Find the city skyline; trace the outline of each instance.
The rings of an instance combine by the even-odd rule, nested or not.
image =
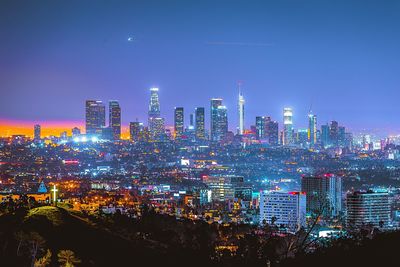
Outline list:
[[[92,7],[88,4],[75,2],[67,6],[61,3],[52,6],[54,13],[41,9],[41,4],[25,3],[22,12],[12,12],[20,7],[14,2],[6,2],[1,10],[1,29],[4,34],[0,52],[3,59],[0,63],[0,84],[7,97],[0,99],[0,119],[17,122],[25,120],[33,124],[43,121],[82,121],[82,104],[86,99],[119,100],[122,111],[122,122],[125,127],[134,120],[146,121],[147,88],[154,86],[160,87],[160,97],[167,125],[173,125],[173,107],[180,106],[187,110],[206,105],[211,97],[222,97],[228,109],[230,130],[236,131],[236,116],[233,112],[237,105],[237,81],[241,79],[246,103],[246,127],[252,126],[255,116],[270,116],[280,122],[281,108],[291,106],[294,112],[294,126],[306,128],[308,109],[311,104],[321,124],[335,119],[354,131],[365,129],[379,129],[386,134],[394,134],[400,131],[396,106],[399,80],[397,73],[400,67],[397,59],[400,38],[395,30],[398,25],[397,12],[399,5],[395,0],[378,5],[376,1],[353,2],[351,6],[342,1],[334,5],[310,0],[300,5],[284,5],[284,3],[256,2],[249,6],[242,2],[230,3],[222,1],[209,8],[211,2],[192,6],[178,1],[168,7],[159,2],[155,9],[151,4],[122,2],[111,7],[105,2],[99,2],[96,13],[89,16]],[[43,22],[51,19],[52,23],[43,27]],[[55,109],[51,102],[59,103]]]

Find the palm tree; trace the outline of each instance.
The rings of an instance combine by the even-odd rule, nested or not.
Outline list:
[[[70,250],[62,250],[57,254],[58,258],[58,262],[62,264],[61,266],[68,267],[73,267],[77,264],[81,263],[81,260],[76,257],[74,252]]]
[[[40,258],[37,260],[35,260],[34,267],[44,267],[48,266],[51,262],[51,257],[52,255],[50,250],[48,249],[46,254],[41,258]]]

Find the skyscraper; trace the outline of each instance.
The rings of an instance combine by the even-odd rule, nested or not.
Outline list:
[[[212,141],[218,141],[218,136],[217,132],[218,124],[218,107],[221,106],[222,106],[222,99],[220,98],[215,98],[211,99],[210,124],[210,136]]]
[[[217,109],[217,126],[215,130],[216,130],[216,141],[220,141],[225,140],[226,136],[228,132],[228,123],[227,110],[226,106],[219,106]]]
[[[244,131],[245,124],[244,119],[245,113],[244,108],[245,100],[240,87],[240,83],[239,85],[239,89],[238,104],[238,122],[239,120],[238,127],[238,134],[243,135]]]
[[[294,140],[293,135],[293,112],[291,108],[284,108],[284,114],[283,112],[284,120],[283,141],[283,145],[288,145],[293,144]]]
[[[258,140],[262,140],[263,139],[267,136],[266,129],[266,122],[269,117],[261,116],[257,116],[256,119],[256,137]]]
[[[276,220],[274,223],[279,226],[283,226],[290,232],[296,232],[302,227],[306,227],[306,197],[304,193],[300,192],[279,192],[271,191],[273,192],[263,191],[260,195],[260,224],[266,223],[271,224],[273,219]]]
[[[148,115],[148,123],[150,134],[153,139],[154,140],[159,139],[165,132],[164,123],[164,119],[160,117],[160,108],[159,97],[158,93],[159,89],[157,88],[151,88],[150,91],[150,99]]]
[[[311,214],[320,214],[324,216],[331,217],[335,217],[339,215],[342,210],[342,181],[341,177],[330,174],[325,174],[320,176],[308,176],[302,177],[301,183],[301,187],[302,191],[306,193],[307,199],[307,211]]]
[[[329,138],[331,142],[331,144],[335,147],[337,147],[339,144],[339,126],[337,121],[331,121],[329,130]]]
[[[130,138],[131,140],[136,142],[140,140],[141,135],[143,131],[143,123],[139,122],[135,121],[137,122],[130,122],[129,126],[130,130]]]
[[[180,138],[181,138],[184,131],[184,108],[182,107],[175,107],[174,114],[174,124],[175,138],[179,139]]]
[[[195,130],[196,140],[204,140],[205,138],[205,111],[204,107],[197,107],[195,110]]]
[[[103,126],[104,128],[105,126],[105,106],[102,101],[94,100],[87,100],[86,103],[86,134],[101,134]]]
[[[39,124],[35,124],[37,125],[34,125],[34,141],[40,141],[41,137],[41,126]]]
[[[72,130],[72,137],[75,137],[80,135],[81,133],[80,129],[78,127],[74,127]]]
[[[279,125],[277,121],[274,121],[270,120],[269,122],[268,120],[267,126],[266,133],[267,131],[268,143],[271,145],[278,145],[279,143]]]
[[[113,101],[109,101],[109,127],[113,128],[112,129],[113,135],[114,140],[119,140],[121,136],[121,109],[119,105],[118,101],[112,100]]]
[[[160,117],[160,108],[159,97],[158,93],[159,89],[157,88],[150,88],[150,99],[148,115],[150,117]]]
[[[323,147],[326,148],[330,146],[331,145],[330,138],[330,129],[328,124],[326,124],[321,126],[321,142]]]
[[[310,146],[314,146],[317,142],[317,116],[315,115],[310,111],[308,115],[309,124],[308,129],[308,141],[310,145]]]

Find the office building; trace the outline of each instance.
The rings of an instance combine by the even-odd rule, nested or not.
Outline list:
[[[218,109],[221,105],[222,107],[222,99],[218,98],[215,98],[211,99],[210,119],[210,137],[211,141],[219,141],[218,131],[219,121],[219,114]]]
[[[119,140],[121,136],[121,109],[119,105],[118,101],[112,100],[113,101],[109,101],[109,127],[111,127],[113,132],[113,139],[115,140]]]
[[[309,124],[308,127],[308,141],[311,147],[315,146],[317,143],[317,116],[315,115],[310,111],[308,115]]]
[[[306,176],[302,177],[301,182],[301,191],[306,193],[307,205],[307,212],[311,215],[321,215],[328,218],[332,217],[336,217],[340,215],[342,211],[342,181],[341,177],[336,176],[332,174],[325,174],[320,176]]]
[[[81,135],[81,133],[80,128],[76,127],[75,126],[72,130],[72,137],[76,137],[80,135]]]
[[[130,122],[129,126],[130,134],[130,140],[137,142],[137,141],[141,141],[141,136],[143,132],[143,123],[137,121],[135,122]]]
[[[358,229],[364,226],[370,226],[382,228],[387,228],[390,222],[390,209],[389,198],[388,193],[384,192],[376,192],[370,191],[364,192],[359,191],[348,194],[346,200],[346,208],[347,212],[346,221],[346,226],[350,228],[354,228]]]
[[[244,120],[245,112],[244,107],[245,101],[244,97],[240,88],[240,84],[239,83],[239,87],[238,106],[238,133],[239,135],[243,135],[245,128],[245,118]]]
[[[294,143],[293,133],[293,112],[291,108],[284,108],[284,114],[283,112],[284,120],[283,139],[283,145],[290,145]]]
[[[174,112],[174,125],[175,137],[176,139],[180,139],[182,136],[184,132],[184,108],[182,107],[175,107]]]
[[[206,138],[205,131],[205,111],[204,107],[197,107],[195,110],[195,130],[196,140],[203,140]]]
[[[102,130],[102,128],[106,126],[105,121],[106,123],[105,114],[105,106],[102,101],[94,100],[87,100],[86,103],[86,134],[101,134]]]
[[[306,197],[304,193],[300,192],[285,192],[267,191],[263,191],[260,195],[260,224],[268,223],[272,225],[273,219],[276,226],[284,228],[289,232],[295,233],[302,227],[306,227]]]
[[[307,129],[299,129],[297,130],[296,143],[299,145],[303,148],[306,148],[308,146],[309,138],[309,130]]]
[[[41,126],[39,124],[35,124],[37,125],[34,125],[34,141],[40,141],[41,139]]]

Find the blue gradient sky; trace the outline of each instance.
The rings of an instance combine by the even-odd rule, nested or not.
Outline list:
[[[172,122],[173,106],[185,106],[187,121],[190,112],[197,106],[205,106],[208,113],[210,97],[222,97],[229,109],[230,128],[235,129],[237,122],[236,106],[237,92],[237,81],[241,80],[246,101],[246,125],[254,124],[255,115],[269,115],[280,122],[283,106],[293,106],[295,127],[306,127],[306,114],[311,104],[321,123],[334,119],[354,130],[375,129],[391,133],[400,130],[400,110],[398,105],[400,96],[400,1],[349,1],[301,1],[164,1],[34,1],[2,0],[0,4],[0,119],[21,120],[84,120],[84,103],[85,99],[119,100],[122,108],[123,122],[146,119],[149,94],[148,87],[160,86],[161,109],[168,123]],[[128,37],[134,37],[134,42],[128,42]]]

